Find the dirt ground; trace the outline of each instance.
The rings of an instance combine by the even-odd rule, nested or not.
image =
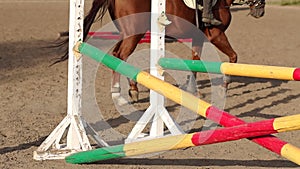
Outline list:
[[[66,115],[67,102],[67,61],[49,68],[50,61],[59,54],[58,50],[44,48],[49,42],[55,40],[58,32],[68,29],[68,1],[12,1],[0,0],[0,7],[0,96],[0,111],[1,115],[0,126],[0,168],[6,169],[25,168],[42,168],[46,169],[55,168],[71,169],[106,168],[201,168],[209,169],[216,168],[226,169],[233,168],[299,168],[295,164],[245,139],[236,141],[191,148],[184,150],[171,151],[147,158],[135,159],[130,158],[113,160],[87,165],[75,165],[67,164],[63,160],[49,161],[33,161],[33,153],[49,134]],[[282,7],[269,5],[263,18],[255,19],[247,15],[248,9],[241,7],[232,8],[233,19],[227,34],[232,45],[238,54],[240,63],[262,64],[267,65],[295,67],[300,67],[300,36],[299,32],[300,22],[300,7]],[[249,122],[295,114],[299,113],[298,108],[300,100],[299,82],[236,77],[230,85],[227,94],[225,110]],[[134,123],[129,120],[116,111],[114,104],[110,98],[109,91],[110,79],[109,69],[103,69],[103,75],[97,95],[97,100],[105,119],[116,130],[125,135],[130,131]],[[294,132],[275,134],[280,138],[300,148],[300,132]],[[148,91],[144,89],[143,99],[147,101],[135,105],[136,109],[144,110],[148,105]],[[210,84],[206,79],[203,91],[208,95],[203,98],[209,100]],[[226,57],[221,54],[221,59],[226,61]],[[110,20],[106,17],[104,23]],[[91,2],[87,2],[88,7]]]

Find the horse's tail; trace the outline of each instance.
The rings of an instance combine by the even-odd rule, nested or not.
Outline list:
[[[111,4],[111,0],[94,0],[92,6],[92,7],[88,13],[84,20],[84,39],[85,41],[88,34],[92,24],[93,24],[95,20],[102,20],[102,19],[107,11],[109,7]],[[98,13],[98,17],[97,15]]]
[[[87,15],[84,19],[83,41],[85,41],[88,35],[90,29],[95,20],[102,20],[102,19],[107,11],[112,2],[111,1],[113,0],[94,0],[91,8]],[[64,35],[68,38],[58,41],[54,47],[64,47],[65,49],[63,56],[57,58],[53,64],[64,61],[68,59],[68,48],[69,36],[67,32],[63,33],[60,34],[63,35]]]

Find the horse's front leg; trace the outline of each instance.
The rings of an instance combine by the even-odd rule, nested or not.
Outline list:
[[[209,41],[217,47],[218,49],[229,57],[229,62],[232,63],[236,63],[237,61],[237,55],[235,51],[233,49],[230,43],[229,42],[227,37],[223,31],[217,28],[214,28],[208,29],[208,27],[205,31],[205,33]]]
[[[236,53],[233,49],[231,45],[228,40],[228,39],[223,31],[217,28],[213,28],[209,29],[207,28],[205,31],[206,36],[207,36],[209,41],[217,47],[218,49],[229,57],[229,62],[232,63],[236,63],[238,58]],[[227,87],[230,82],[230,76],[225,76],[224,81],[224,85],[227,89]]]

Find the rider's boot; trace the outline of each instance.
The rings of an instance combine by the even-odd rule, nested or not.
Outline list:
[[[203,6],[202,21],[203,22],[207,24],[216,25],[214,26],[221,25],[222,23],[222,22],[214,18],[212,10],[212,1],[214,0],[203,0]]]

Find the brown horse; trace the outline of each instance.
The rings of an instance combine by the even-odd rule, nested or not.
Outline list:
[[[108,10],[112,20],[117,20],[115,24],[123,37],[116,45],[113,51],[113,55],[125,61],[134,51],[138,43],[147,31],[150,30],[150,22],[151,0],[94,0],[91,9],[85,18],[84,23],[84,37],[86,38],[91,27],[95,20],[101,20]],[[166,27],[166,34],[178,38],[193,38],[193,59],[200,59],[199,50],[201,45],[197,39],[198,38],[188,34],[190,33],[192,28],[185,26],[178,21],[179,17],[196,26],[196,14],[195,10],[187,7],[182,0],[166,0],[166,12],[168,19],[173,23]],[[218,0],[213,9],[214,16],[222,22],[220,26],[208,27],[202,26],[200,28],[204,33],[209,41],[217,47],[218,49],[229,57],[229,62],[236,63],[237,61],[237,54],[232,48],[224,32],[228,27],[231,21],[230,7],[234,0]],[[250,7],[250,14],[255,17],[258,18],[264,15],[265,0],[249,0],[246,2]],[[117,72],[113,72],[112,88],[112,92],[120,92],[119,84],[120,76]],[[149,13],[142,16],[142,18],[132,19],[129,21],[118,21],[120,18],[139,13]],[[136,101],[138,93],[137,83],[130,81],[130,95],[136,95],[134,101]],[[68,56],[64,56],[59,60],[65,60]],[[199,19],[201,22],[201,13],[199,10]]]

